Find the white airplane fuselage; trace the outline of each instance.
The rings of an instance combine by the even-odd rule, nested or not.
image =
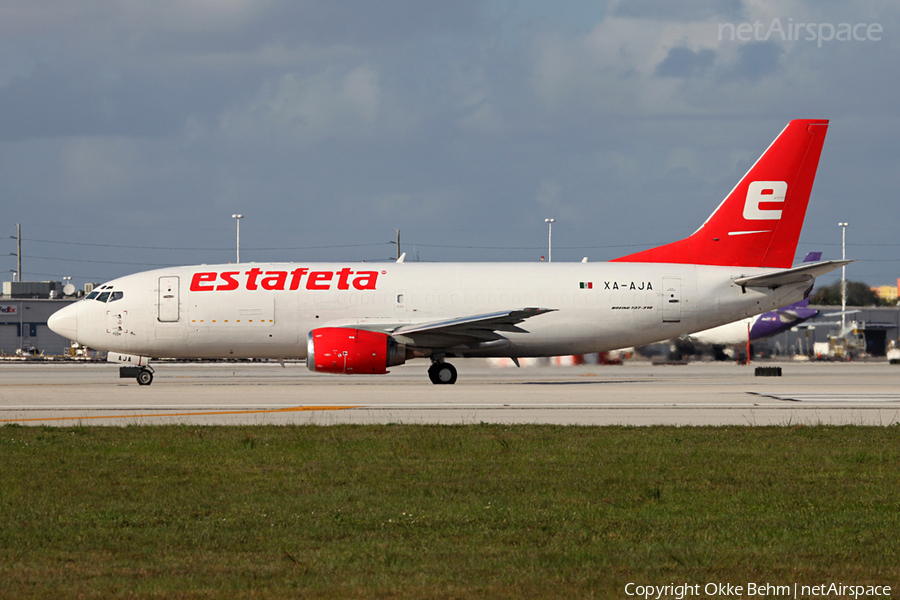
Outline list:
[[[462,263],[318,264],[250,263],[167,268],[124,277],[101,286],[83,300],[54,314],[47,323],[53,331],[87,346],[111,352],[108,359],[132,365],[119,375],[134,374],[139,384],[149,385],[153,375],[146,358],[307,358],[307,366],[315,372],[384,374],[387,368],[417,357],[430,357],[429,377],[434,384],[454,384],[458,373],[445,357],[532,357],[590,353],[650,343],[722,325],[800,301],[811,289],[815,278],[848,262],[826,261],[791,267],[828,125],[825,119],[792,120],[703,224],[689,237],[602,263]]]
[[[441,355],[452,356],[515,357],[547,356],[596,352],[660,341],[755,315],[802,299],[809,285],[803,282],[771,289],[743,288],[732,281],[738,277],[769,273],[773,269],[661,263],[329,263],[325,264],[245,263],[168,268],[127,276],[108,282],[103,288],[121,297],[112,301],[82,300],[54,316],[53,329],[93,349],[159,358],[306,358],[308,332],[323,327],[351,327],[389,333],[401,326],[518,308],[537,307],[551,310],[522,322],[519,331],[504,332],[501,339],[441,348]],[[432,355],[420,337],[416,356]]]

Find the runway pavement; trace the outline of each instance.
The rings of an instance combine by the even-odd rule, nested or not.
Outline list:
[[[44,425],[211,424],[336,424],[411,423],[415,424],[540,423],[575,425],[725,425],[859,424],[885,426],[900,422],[900,367],[886,362],[846,363],[765,363],[782,367],[782,377],[754,377],[754,367],[722,363],[695,363],[684,365],[654,365],[639,360],[620,366],[490,368],[483,360],[453,360],[460,373],[456,386],[435,386],[428,381],[425,361],[392,368],[388,376],[331,376],[310,373],[303,363],[221,363],[207,364],[157,363],[154,383],[141,387],[132,379],[118,379],[118,364],[0,363],[0,424]]]

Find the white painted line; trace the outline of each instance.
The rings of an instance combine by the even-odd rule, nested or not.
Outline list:
[[[653,403],[545,403],[538,404],[520,403],[434,403],[354,404],[352,410],[415,409],[469,409],[473,408],[496,409],[532,409],[537,410],[570,409],[625,408],[676,408],[680,407],[693,408],[748,408],[768,406],[775,407],[783,405],[779,402],[753,403],[685,403],[659,402]],[[313,405],[282,404],[200,405],[55,405],[1,406],[0,411],[59,411],[92,410],[96,411],[149,410],[236,410],[281,409],[309,407],[346,406],[348,404],[337,404],[317,403]]]
[[[900,402],[900,394],[868,394],[864,395],[856,394],[773,394],[769,393],[765,394],[754,392],[747,392],[761,397],[774,399],[783,401],[831,403],[837,402],[854,403],[869,403]]]

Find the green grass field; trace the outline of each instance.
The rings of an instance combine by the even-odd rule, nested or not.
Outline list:
[[[0,597],[319,598],[625,598],[624,584],[755,582],[814,584],[836,582],[900,586],[900,427],[705,427],[399,426],[175,427],[0,427]]]

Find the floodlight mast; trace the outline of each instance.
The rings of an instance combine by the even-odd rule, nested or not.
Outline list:
[[[545,221],[548,225],[548,262],[552,262],[552,225],[556,220],[553,218],[546,218]]]
[[[240,220],[245,216],[242,214],[233,214],[232,216],[236,221],[236,263],[240,264]]]
[[[841,285],[841,296],[842,300],[841,309],[841,333],[843,333],[846,327],[846,297],[847,293],[846,280],[846,265],[842,266]],[[842,228],[842,260],[846,260],[846,229],[849,223],[845,222],[841,222],[837,224]]]
[[[21,225],[16,223],[17,229],[17,235],[15,239],[17,240],[17,250],[16,254],[17,258],[17,267],[16,271],[13,271],[14,275],[14,281],[21,282],[21,259],[22,255],[21,248]],[[11,239],[14,236],[10,236]]]

